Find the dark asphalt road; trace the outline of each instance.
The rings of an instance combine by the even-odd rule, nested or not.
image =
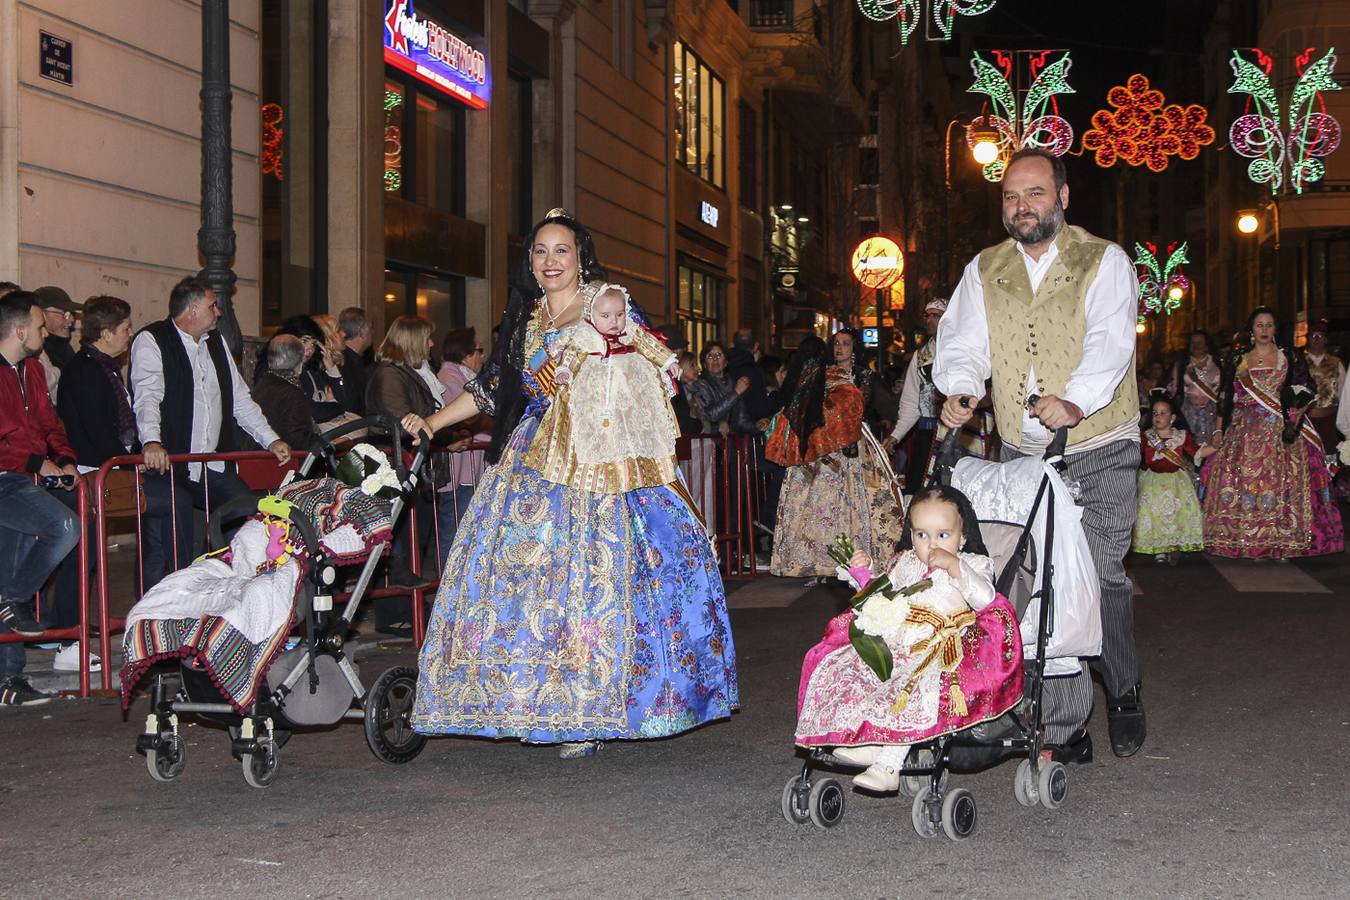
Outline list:
[[[799,660],[840,602],[838,591],[802,591],[799,582],[759,582],[732,596],[745,710],[732,720],[670,741],[610,746],[589,760],[564,762],[550,749],[442,738],[406,767],[387,766],[373,758],[357,725],[297,737],[283,750],[280,780],[266,791],[246,787],[221,732],[200,726],[186,728],[190,758],[184,775],[174,784],[152,783],[133,745],[147,707],[142,700],[124,722],[116,700],[64,701],[43,708],[0,711],[0,806],[6,820],[0,846],[0,896],[505,897],[1343,897],[1350,896],[1350,805],[1345,764],[1350,757],[1350,653],[1350,559],[1343,556],[1294,564],[1237,564],[1220,570],[1198,558],[1173,569],[1136,561],[1138,627],[1150,736],[1139,756],[1118,761],[1106,747],[1104,714],[1093,715],[1097,761],[1073,771],[1068,802],[1059,811],[1025,810],[1012,798],[1013,763],[959,779],[979,800],[980,830],[965,844],[920,840],[910,828],[908,801],[851,795],[843,824],[830,831],[787,825],[778,811],[781,787],[795,768],[791,740]],[[363,660],[366,676],[412,654],[386,649]]]

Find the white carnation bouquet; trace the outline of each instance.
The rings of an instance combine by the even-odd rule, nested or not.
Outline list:
[[[397,474],[383,451],[367,443],[359,443],[352,447],[339,464],[335,475],[343,483],[359,489],[367,495],[391,501],[401,495],[402,489]]]

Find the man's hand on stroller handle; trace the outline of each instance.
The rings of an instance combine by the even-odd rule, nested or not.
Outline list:
[[[1038,419],[1045,428],[1055,430],[1065,427],[1075,427],[1083,418],[1083,412],[1076,404],[1058,397],[1051,395],[1049,396],[1028,398],[1028,409],[1032,417]]]
[[[267,448],[274,456],[277,459],[280,466],[285,466],[291,461],[291,447],[283,440],[279,439],[269,444]]]
[[[961,428],[974,414],[978,398],[968,395],[951,395],[945,400],[940,412],[940,421],[949,428]]]

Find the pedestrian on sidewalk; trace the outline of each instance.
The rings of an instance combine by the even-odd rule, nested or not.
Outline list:
[[[85,475],[96,472],[109,458],[139,452],[135,420],[122,370],[122,359],[131,342],[131,308],[123,299],[99,295],[85,302],[81,349],[65,367],[61,379],[62,391],[58,394],[57,409],[77,458],[78,471]],[[78,596],[78,554],[72,554],[61,566],[54,586],[57,593]],[[78,671],[79,651],[77,643],[68,643],[59,650],[52,666],[56,671]],[[85,538],[90,549],[87,562],[92,569],[97,563],[97,524],[91,503]],[[105,491],[120,478],[125,489],[134,490],[132,469],[111,470],[105,484]],[[98,671],[102,662],[91,654],[91,671]],[[78,623],[77,615],[61,625],[72,626]]]
[[[1024,149],[1013,155],[1002,179],[1002,217],[1009,239],[983,251],[968,264],[939,326],[933,374],[935,387],[946,396],[939,418],[948,427],[962,427],[976,411],[969,398],[983,398],[986,379],[992,378],[993,407],[1005,459],[1042,454],[1056,429],[1068,427],[1067,478],[1080,486],[1084,529],[1101,585],[1103,648],[1098,664],[1106,687],[1111,744],[1117,756],[1133,756],[1143,744],[1146,732],[1134,631],[1132,586],[1124,567],[1137,509],[1137,474],[1140,457],[1139,403],[1134,367],[1138,283],[1131,260],[1120,247],[1064,222],[1069,193],[1064,161],[1040,149]],[[1091,712],[1092,686],[1086,677],[1058,679],[1063,701],[1083,724]],[[1065,734],[1050,736],[1055,743],[1070,739]]]
[[[142,530],[143,587],[148,590],[170,571],[178,569],[195,558],[192,508],[205,509],[208,494],[214,508],[252,492],[238,476],[236,464],[221,462],[175,464],[170,476],[170,454],[231,452],[239,449],[236,424],[285,465],[290,461],[290,446],[278,437],[251,396],[216,327],[220,314],[212,287],[199,277],[186,277],[175,285],[169,296],[168,317],[144,328],[132,341],[129,372],[134,413],[145,459],[147,507]]]
[[[78,623],[78,597],[58,596],[58,607],[38,623],[33,599],[59,564],[72,553],[80,538],[80,522],[74,510],[81,486],[75,456],[47,393],[45,371],[37,358],[47,333],[39,298],[31,292],[15,291],[0,299],[0,631],[34,638],[55,625],[54,616],[69,618],[72,610]],[[47,702],[51,697],[33,688],[24,674],[25,652],[21,642],[0,642],[0,705],[32,705]],[[40,477],[42,485],[34,484],[34,476]]]

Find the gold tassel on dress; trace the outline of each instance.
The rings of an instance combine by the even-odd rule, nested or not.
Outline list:
[[[906,709],[910,695],[910,690],[907,688],[901,691],[897,698],[891,706],[890,711],[897,714],[901,713]]]
[[[962,717],[968,715],[967,702],[954,672],[949,689],[949,705],[950,713],[955,716]]]

